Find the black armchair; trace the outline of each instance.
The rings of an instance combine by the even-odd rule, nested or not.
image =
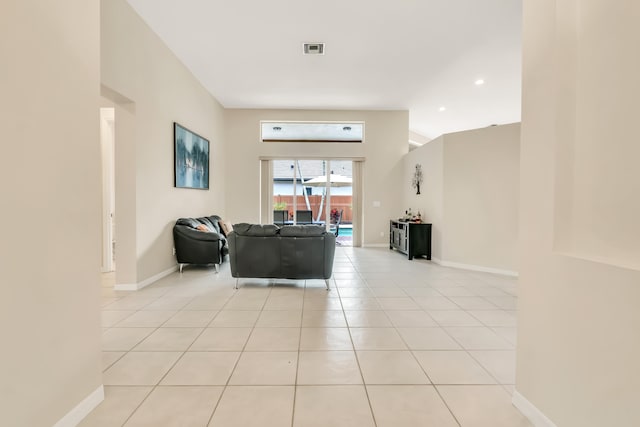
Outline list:
[[[173,234],[177,260],[181,273],[185,264],[214,264],[217,272],[220,264],[228,253],[228,248],[226,239],[218,222],[222,219],[216,215],[208,217],[194,218],[179,218],[173,229]]]

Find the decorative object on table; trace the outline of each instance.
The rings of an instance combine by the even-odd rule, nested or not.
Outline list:
[[[417,195],[421,194],[420,191],[420,185],[422,184],[423,180],[423,175],[422,171],[421,166],[420,164],[416,164],[414,173],[412,181],[412,187],[416,189],[416,193]]]
[[[178,188],[209,189],[209,141],[201,136],[174,122],[174,156],[175,160],[174,169],[174,186]]]

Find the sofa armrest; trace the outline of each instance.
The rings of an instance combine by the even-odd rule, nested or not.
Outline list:
[[[237,233],[233,229],[227,236],[228,247],[229,251],[230,267],[232,277],[238,277],[237,255],[236,248],[237,248],[236,241]]]
[[[336,244],[336,236],[331,233],[326,233],[324,236],[324,278],[327,279],[331,278],[333,269],[334,260]]]

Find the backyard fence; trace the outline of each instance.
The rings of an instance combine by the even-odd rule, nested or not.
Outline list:
[[[337,210],[337,212],[343,211],[341,222],[348,224],[352,223],[352,195],[331,195],[331,208]],[[315,221],[318,217],[318,213],[322,199],[322,195],[308,195],[309,204],[308,208],[303,195],[296,196],[297,210],[311,210]],[[293,219],[294,204],[292,195],[274,195],[274,209],[281,210],[287,210],[289,213],[289,218]],[[320,217],[320,221],[326,221],[325,214],[325,210],[327,199],[326,197],[322,209],[322,213]]]

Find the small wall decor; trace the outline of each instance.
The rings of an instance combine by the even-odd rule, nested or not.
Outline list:
[[[420,164],[416,164],[414,173],[412,181],[412,187],[417,189],[415,190],[417,195],[421,194],[420,191],[420,186],[423,181],[423,175],[422,171],[421,166]]]
[[[174,186],[180,188],[209,189],[209,141],[193,132],[174,122],[174,154],[175,158],[174,175]]]

